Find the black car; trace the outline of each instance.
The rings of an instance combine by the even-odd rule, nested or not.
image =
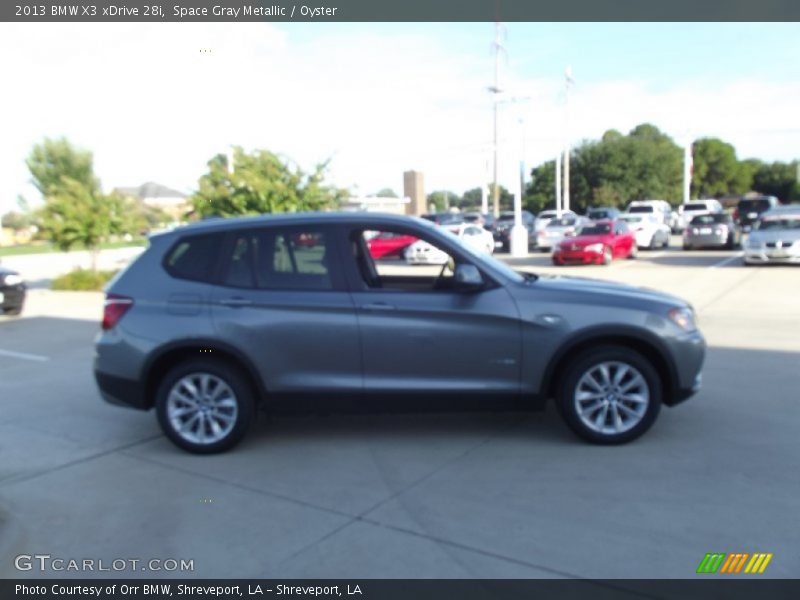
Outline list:
[[[586,217],[593,221],[604,220],[614,220],[619,216],[620,212],[617,208],[611,207],[595,207],[587,209]]]
[[[13,315],[17,315],[21,313],[25,299],[26,289],[25,285],[20,275],[16,272],[7,268],[0,266],[0,314]]]
[[[459,225],[465,222],[464,216],[459,213],[454,213],[445,212],[441,213],[435,213],[423,214],[422,218],[441,226]]]
[[[497,219],[492,230],[496,246],[501,246],[503,251],[508,251],[510,247],[510,240],[511,230],[515,221],[515,215],[513,211],[501,213]],[[532,246],[535,241],[535,216],[528,211],[522,211],[522,224],[528,231],[529,246]]]
[[[734,219],[741,229],[746,232],[750,230],[754,224],[764,212],[778,206],[779,203],[777,198],[773,196],[759,196],[755,197],[742,198],[738,203],[733,216]]]

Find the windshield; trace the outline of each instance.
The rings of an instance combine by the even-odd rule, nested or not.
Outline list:
[[[621,220],[630,223],[636,223],[641,222],[643,221],[643,217],[639,216],[627,215],[620,215],[619,218]]]
[[[750,200],[741,200],[738,205],[738,210],[743,213],[752,212],[763,212],[769,209],[771,205],[769,201],[765,199],[752,199]]]
[[[683,206],[683,211],[706,211],[710,209],[706,204],[702,203],[690,203]]]
[[[596,224],[583,227],[579,230],[578,235],[582,236],[587,235],[604,235],[610,233],[611,229],[610,225],[606,224]]]
[[[756,227],[759,231],[776,230],[796,230],[800,229],[800,214],[795,215],[789,215],[777,217],[770,217],[762,219],[758,222]]]
[[[605,219],[611,217],[611,211],[607,210],[596,209],[589,211],[588,216],[593,219]]]
[[[654,207],[650,206],[634,206],[629,208],[628,213],[651,213],[655,212]]]

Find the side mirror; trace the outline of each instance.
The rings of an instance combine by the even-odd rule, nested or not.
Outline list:
[[[480,272],[476,266],[471,264],[457,264],[454,273],[456,282],[459,287],[469,289],[476,289],[481,287],[485,284],[483,278]]]

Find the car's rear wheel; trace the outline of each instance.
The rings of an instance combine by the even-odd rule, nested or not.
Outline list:
[[[602,444],[617,444],[627,442],[637,438],[650,428],[657,416],[661,406],[661,381],[658,373],[649,361],[636,352],[620,346],[602,346],[582,353],[567,367],[560,385],[557,402],[560,413],[570,428],[581,437],[592,442]]]
[[[195,359],[184,362],[169,371],[160,384],[156,396],[156,410],[159,423],[166,436],[177,446],[194,453],[208,454],[225,451],[239,443],[246,433],[253,419],[255,402],[251,388],[240,370],[225,362],[202,359]]]

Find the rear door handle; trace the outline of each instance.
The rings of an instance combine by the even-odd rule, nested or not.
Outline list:
[[[373,311],[389,311],[397,309],[395,306],[387,303],[379,302],[374,303],[369,303],[361,306],[362,310]]]
[[[220,300],[221,305],[233,308],[238,308],[243,307],[250,306],[254,303],[251,300],[239,297],[231,298]]]

